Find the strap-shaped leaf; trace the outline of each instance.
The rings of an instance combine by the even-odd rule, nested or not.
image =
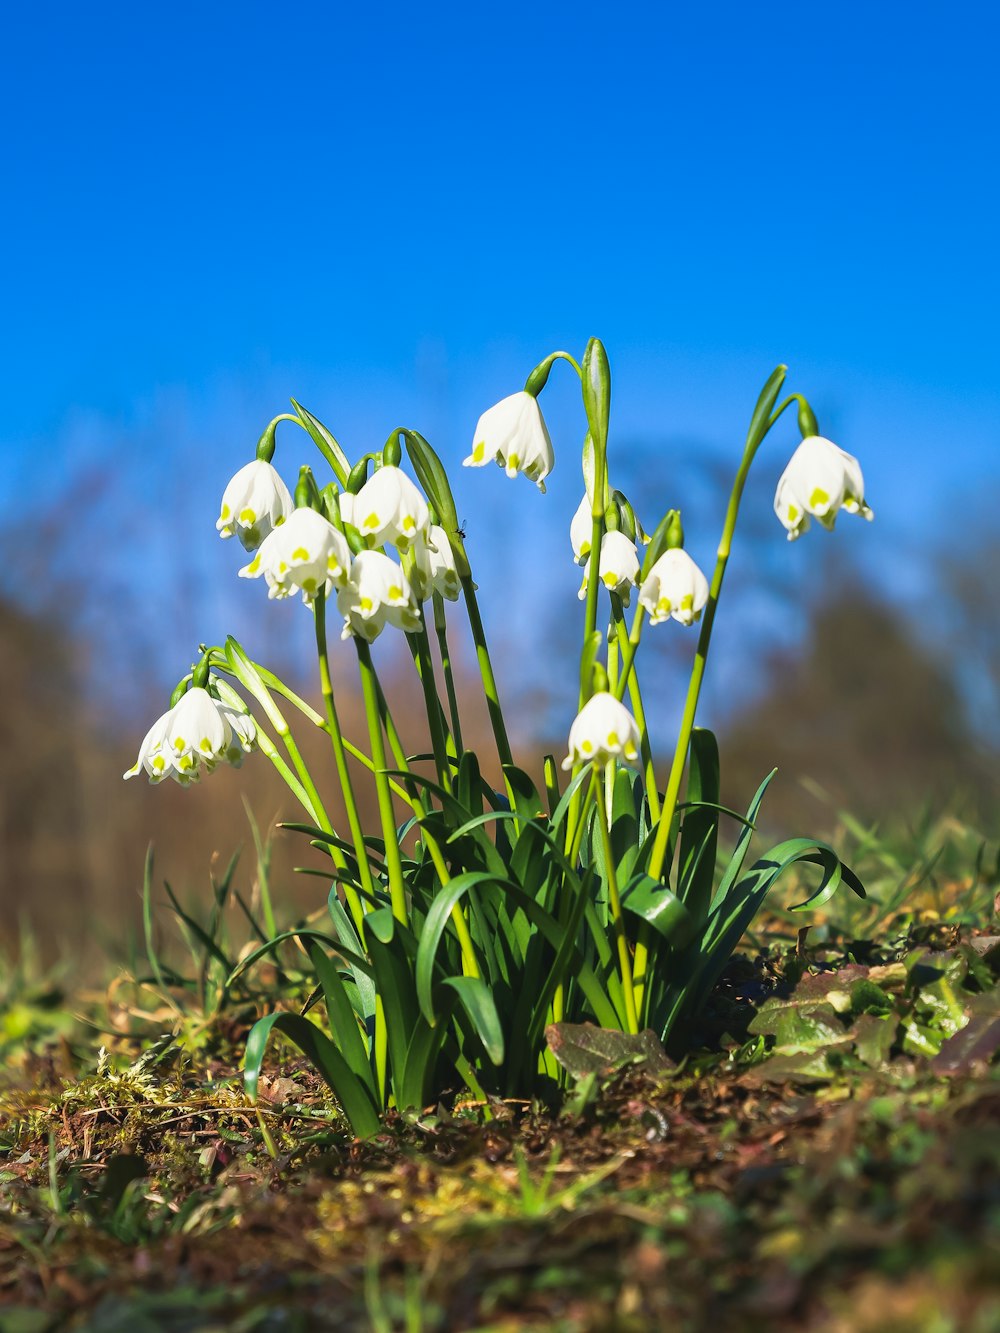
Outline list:
[[[759,786],[747,812],[746,823],[741,830],[728,865],[721,877],[710,906],[710,913],[714,913],[727,896],[741,873],[753,834],[757,818],[767,789],[778,770],[773,768]]]
[[[297,1014],[282,1011],[265,1016],[256,1022],[247,1037],[244,1062],[244,1078],[247,1094],[251,1101],[256,1101],[262,1063],[272,1031],[276,1030],[293,1042],[307,1057],[336,1096],[356,1135],[361,1138],[371,1137],[380,1130],[379,1110],[364,1083],[351,1069],[344,1057],[331,1040],[313,1023]]]
[[[499,1066],[503,1063],[505,1051],[504,1036],[494,994],[481,978],[466,976],[452,976],[444,979],[442,984],[454,990],[462,1007],[472,1024],[476,1035],[494,1065]]]
[[[337,884],[332,884],[328,897],[328,909],[336,931],[338,943],[338,952],[348,963],[356,986],[361,1007],[359,1015],[370,1030],[375,1015],[376,990],[372,978],[373,972],[367,960],[362,960],[363,948],[353,922],[340,900],[337,890]]]
[[[308,948],[322,991],[334,1042],[343,1054],[353,1072],[368,1088],[374,1101],[376,1094],[368,1050],[360,1031],[355,1011],[335,962],[329,958],[321,946],[313,940]]]
[[[680,832],[678,894],[697,924],[707,919],[710,908],[715,870],[719,817],[717,806],[720,798],[720,769],[718,745],[714,734],[708,729],[694,728],[691,737],[686,805]]]
[[[692,914],[684,903],[660,881],[640,872],[622,891],[622,907],[651,926],[666,941],[674,947],[681,948],[690,940],[696,928],[696,924]]]
[[[749,871],[732,889],[727,898],[714,909],[697,948],[696,980],[684,1004],[684,1008],[697,1008],[708,995],[746,930],[759,911],[767,895],[788,868],[801,861],[822,866],[823,874],[819,887],[793,911],[820,905],[829,899],[843,882],[860,897],[865,897],[865,890],[856,875],[841,862],[834,849],[825,843],[797,837],[778,844],[756,861]]]
[[[401,1073],[393,1078],[394,1095],[397,1107],[400,1111],[421,1110],[426,1103],[433,1076],[441,1048],[448,1035],[448,1013],[443,1013],[441,1022],[435,1027],[431,1027],[420,1015],[416,1016],[403,1059]]]
[[[288,930],[279,934],[241,960],[228,977],[224,985],[228,987],[245,971],[263,956],[272,952],[276,946],[290,939],[296,938],[303,941],[313,940],[329,945],[350,965],[370,975],[372,971],[371,966],[362,955],[344,947],[338,940],[318,930],[303,927]]]
[[[348,458],[335,438],[324,424],[292,398],[291,402],[309,434],[331,466],[341,487],[346,486],[351,467]]]
[[[748,444],[758,444],[765,434],[770,417],[787,374],[787,366],[779,365],[771,375],[763,387],[752,415],[747,437]]]
[[[433,1026],[437,1021],[433,996],[438,948],[452,913],[465,894],[478,885],[494,879],[488,872],[467,872],[454,878],[438,893],[430,907],[420,935],[415,976],[417,1000],[424,1018]]]

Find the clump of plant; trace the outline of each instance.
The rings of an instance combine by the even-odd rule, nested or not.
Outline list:
[[[557,359],[579,376],[587,428],[583,451],[584,495],[569,527],[575,559],[585,567],[579,680],[567,691],[568,751],[561,764],[547,756],[540,786],[514,763],[466,547],[446,469],[431,445],[414,429],[394,429],[381,449],[351,462],[329,430],[299,404],[267,424],[251,461],[226,486],[217,528],[252,553],[240,576],[264,581],[272,600],[300,595],[314,623],[322,712],[317,711],[235,641],[206,648],[141,744],[133,774],[189,783],[257,749],[275,766],[304,811],[294,825],[327,859],[329,927],[273,933],[240,967],[244,968],[294,938],[308,953],[327,1018],[279,1009],[256,1022],[245,1048],[246,1084],[253,1097],[268,1041],[277,1032],[299,1045],[330,1085],[359,1136],[374,1133],[386,1108],[420,1108],[447,1091],[466,1087],[475,1097],[535,1095],[564,1077],[545,1037],[550,1024],[589,1022],[630,1035],[650,1028],[667,1040],[699,1010],[773,884],[795,862],[818,865],[822,882],[803,907],[829,899],[842,882],[860,896],[864,889],[829,846],[804,837],[783,842],[747,868],[748,847],[769,776],[752,799],[727,865],[716,878],[720,804],[717,741],[694,721],[746,475],[767,433],[794,402],[802,439],[777,485],[774,510],[793,541],[816,519],[830,529],[840,509],[870,518],[858,461],[821,436],[808,402],[798,393],[778,401],[787,367],[771,374],[753,411],[710,581],[686,553],[680,511],[671,508],[646,532],[609,471],[610,370],[603,345],[594,338],[581,360],[557,351],[534,368],[524,387],[479,418],[467,467],[496,461],[510,478],[522,472],[542,490],[555,458],[538,400]],[[680,729],[663,785],[647,728],[637,658],[645,633],[667,622],[700,627]],[[451,602],[465,606],[502,777],[502,791],[486,780],[480,756],[466,746],[449,634]],[[405,635],[426,713],[426,754],[405,753],[371,647],[385,632]],[[337,711],[328,629],[332,609],[341,632],[335,650],[356,657],[367,723],[366,739],[346,737]],[[292,495],[273,465],[278,426],[287,421],[316,445],[330,475],[319,479],[303,465]],[[331,772],[312,771],[304,762],[288,718],[293,713],[330,736]],[[380,824],[363,828],[357,795],[361,782],[374,783]],[[327,812],[330,781],[338,786],[347,824],[336,828]]]

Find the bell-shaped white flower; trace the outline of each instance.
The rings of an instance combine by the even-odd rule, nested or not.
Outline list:
[[[254,551],[272,531],[283,523],[293,509],[292,497],[276,469],[267,461],[256,459],[239,470],[226,487],[221,504],[220,516],[215,526],[224,539],[237,534],[246,551]]]
[[[435,592],[449,600],[457,600],[461,590],[461,581],[457,569],[451,544],[445,531],[440,525],[431,525],[426,539],[421,537],[414,544],[414,568],[412,580],[415,592],[423,601]]]
[[[380,468],[362,487],[353,500],[351,520],[362,535],[375,547],[390,542],[405,552],[420,535],[426,535],[430,527],[430,515],[426,500],[411,479],[398,467],[387,465]]]
[[[522,472],[544,492],[544,481],[554,467],[554,454],[550,438],[536,398],[524,390],[505,398],[483,413],[476,426],[471,454],[463,462],[463,466],[482,466],[494,459],[511,478]]]
[[[639,601],[649,614],[651,623],[656,624],[670,617],[685,625],[692,625],[700,616],[708,599],[709,585],[703,573],[687,553],[681,548],[667,550],[654,564],[639,588]]]
[[[181,776],[172,766],[169,752],[165,748],[167,734],[172,718],[173,708],[155,720],[140,744],[138,756],[134,765],[122,775],[125,780],[138,775],[142,771],[146,772],[151,783],[156,784],[167,777],[172,776],[185,785],[198,776],[196,772],[193,776]]]
[[[142,742],[136,762],[123,776],[127,779],[144,770],[154,784],[169,776],[183,785],[199,780],[202,769],[211,772],[221,761],[239,767],[245,754],[255,746],[257,736],[255,724],[248,713],[216,699],[203,687],[190,687],[173,708],[155,722]]]
[[[345,620],[342,638],[348,640],[354,633],[370,642],[377,638],[387,623],[408,632],[416,632],[421,623],[416,600],[405,574],[397,563],[381,552],[369,550],[360,552],[354,560],[348,581],[337,594],[338,607]]]
[[[589,497],[585,494],[571,521],[570,530],[570,538],[574,554],[574,561],[578,564],[584,564],[591,550],[593,527],[592,507]]]
[[[570,769],[577,763],[591,763],[601,767],[613,760],[620,759],[629,764],[638,765],[639,758],[640,734],[635,720],[626,707],[609,692],[597,692],[583,707],[574,721],[570,730],[568,744],[569,753],[562,763],[563,769]]]
[[[602,538],[599,571],[599,577],[609,591],[618,594],[625,605],[629,605],[631,590],[638,578],[640,567],[634,544],[621,532],[616,530],[604,533]],[[583,580],[578,595],[581,601],[586,598],[590,561],[588,556],[584,570]]]
[[[841,508],[871,520],[874,514],[864,500],[864,481],[858,460],[824,437],[810,436],[803,439],[790,460],[777,485],[774,503],[775,513],[787,531],[789,540],[795,540],[810,527],[810,516],[815,517],[828,531],[833,529],[837,513]]]
[[[251,562],[239,571],[240,577],[254,578],[263,575],[268,585],[270,598],[285,598],[301,590],[306,605],[311,605],[318,593],[346,583],[351,563],[350,549],[344,536],[321,514],[305,505],[295,509],[284,522],[267,537]]]

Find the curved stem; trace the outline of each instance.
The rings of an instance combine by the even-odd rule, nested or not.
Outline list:
[[[649,864],[649,874],[655,879],[661,878],[672,824],[675,813],[710,646],[714,621],[742,497],[750,467],[757,452],[768,432],[788,406],[801,396],[793,394],[756,426],[752,422],[741,462],[732,487],[708,598],[703,614],[699,638],[674,755]]]

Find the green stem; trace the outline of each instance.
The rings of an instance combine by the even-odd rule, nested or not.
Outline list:
[[[385,848],[386,865],[393,916],[404,925],[408,923],[404,878],[391,792],[389,784],[381,720],[378,701],[379,691],[368,643],[359,637],[355,637],[366,714],[375,768],[374,774]]]
[[[345,748],[334,698],[327,646],[325,593],[320,592],[314,601],[315,631],[321,686],[327,718],[327,729],[331,739],[335,763],[358,865],[362,889],[371,902],[375,897],[375,888],[347,762]],[[364,906],[354,887],[344,882],[345,896],[360,938],[364,940]]]
[[[475,587],[470,573],[461,580],[486,701],[502,768],[513,764],[513,759],[501,708],[497,686],[475,593]]]
[[[613,851],[609,829],[603,781],[598,780],[596,784],[597,816],[600,823],[606,866],[609,901],[618,954],[625,1006],[628,1031],[634,1034],[638,1032],[638,1019],[633,984],[631,961],[624,926]]]
[[[409,804],[420,826],[420,836],[436,869],[442,888],[451,880],[448,867],[437,841],[423,823],[430,806],[415,783],[408,782],[405,789],[390,781],[390,789]],[[409,773],[410,769],[378,677],[373,667],[372,672],[376,688],[380,719],[388,737],[397,767],[403,772]],[[462,907],[457,903],[451,914],[461,946],[464,975],[480,977],[473,942]],[[375,766],[364,755],[358,756],[375,773]]]
[[[421,684],[438,781],[446,791],[450,791],[452,786],[450,765],[448,761],[447,728],[442,707],[435,687],[434,672],[425,620],[421,607],[421,630],[406,636]]]
[[[448,701],[451,725],[451,731],[458,756],[464,751],[458,702],[450,651],[447,636],[447,630],[443,598],[439,593],[433,593],[434,621]]]
[[[702,620],[697,649],[688,688],[681,724],[649,864],[649,873],[655,880],[662,877],[671,827],[675,813],[710,646],[715,616],[747,476],[756,453],[768,432],[788,406],[800,396],[794,393],[780,405],[756,430],[752,427],[747,439],[742,460],[733,484],[717,554],[717,559]]]
[[[258,746],[273,765],[285,783],[314,823],[318,825],[319,815],[312,802],[308,793],[291,768],[281,756],[274,744],[258,724],[257,735]]]
[[[615,610],[615,630],[622,657],[622,664],[617,688],[611,689],[620,702],[624,687],[628,688],[633,714],[640,732],[640,746],[647,800],[649,805],[651,822],[655,822],[659,815],[660,806],[652,754],[638,677],[633,669],[635,647],[626,631],[619,599],[613,598],[613,603],[619,603]]]

